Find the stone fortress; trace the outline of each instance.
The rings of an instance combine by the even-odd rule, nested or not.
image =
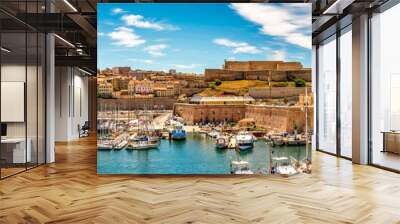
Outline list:
[[[178,103],[174,104],[173,113],[184,118],[187,123],[191,125],[202,123],[238,122],[243,119],[251,119],[260,127],[264,128],[269,131],[281,131],[293,132],[295,126],[304,131],[306,124],[312,129],[313,125],[313,107],[311,87],[255,87],[249,89],[248,96],[240,96],[243,98],[235,96],[207,97],[193,97],[189,103]],[[300,78],[311,83],[311,68],[306,68],[299,62],[267,61],[225,61],[222,69],[205,69],[204,78],[205,82],[211,82],[217,80],[225,81],[244,80],[256,80],[278,82],[292,81],[296,78]],[[281,98],[291,96],[298,96],[299,100],[296,105],[265,105],[257,103],[254,99]],[[307,110],[309,114],[307,121],[305,114]],[[246,97],[252,98],[253,100],[245,100]],[[307,97],[307,105],[305,108],[305,100]],[[309,95],[305,97],[305,90]]]
[[[304,68],[300,62],[269,61],[228,61],[226,59],[222,69],[205,69],[205,81],[212,81],[218,79],[222,81],[245,80],[252,80],[275,81],[279,82],[292,80],[296,78],[301,78],[308,82],[311,82],[311,68]]]

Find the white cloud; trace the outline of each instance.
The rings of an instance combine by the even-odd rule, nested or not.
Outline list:
[[[282,61],[286,61],[286,52],[283,50],[272,50],[272,51],[268,53],[268,58],[269,60]]]
[[[272,36],[277,36],[283,38],[286,42],[306,48],[311,48],[311,4],[286,4],[282,5],[270,4],[256,4],[252,3],[248,4],[238,3],[233,3],[231,6],[237,13],[246,19],[260,26],[260,31],[264,34]]]
[[[146,41],[139,36],[140,35],[135,34],[133,29],[128,28],[124,27],[117,27],[113,32],[109,33],[108,34],[108,35],[111,39],[115,41],[113,44],[118,46],[129,47],[134,47],[145,43]]]
[[[166,54],[162,51],[164,50],[169,46],[166,44],[157,44],[155,45],[151,45],[144,48],[144,50],[148,53],[153,56],[163,56]]]
[[[98,31],[97,36],[103,36],[106,35],[102,32],[99,32]]]
[[[126,15],[122,16],[122,20],[124,21],[127,26],[132,26],[145,29],[151,29],[159,31],[166,30],[175,30],[180,29],[177,27],[172,25],[159,22],[155,21],[146,20],[142,15],[138,15],[130,14],[131,15]]]
[[[249,44],[245,42],[238,42],[234,41],[224,38],[217,38],[219,39],[215,39],[212,41],[216,44],[227,47],[232,48],[232,51],[234,54],[241,53],[256,54],[261,53],[261,50],[260,50],[256,47]]]
[[[193,69],[203,65],[199,64],[192,64],[186,65],[180,64],[176,64],[172,66],[174,66],[174,68],[179,69]]]
[[[112,10],[112,14],[121,14],[127,12],[125,11],[121,8],[115,8],[113,9]]]

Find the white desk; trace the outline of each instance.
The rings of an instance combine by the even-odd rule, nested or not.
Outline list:
[[[12,162],[15,163],[22,163],[31,162],[31,147],[32,141],[28,137],[27,142],[28,143],[26,149],[27,149],[25,152],[25,138],[2,138],[1,141],[2,147],[6,146],[7,147],[12,147],[12,152],[13,150],[12,157],[13,157]]]

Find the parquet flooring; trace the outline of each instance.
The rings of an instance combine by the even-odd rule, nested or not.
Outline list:
[[[345,223],[400,223],[400,175],[368,166],[352,165],[351,162],[318,152],[313,152],[313,173],[309,175],[303,174],[288,178],[272,176],[249,177],[213,176],[136,176],[96,175],[96,149],[94,137],[66,144],[57,144],[56,153],[57,163],[43,166],[4,180],[0,181],[0,223],[172,223]]]

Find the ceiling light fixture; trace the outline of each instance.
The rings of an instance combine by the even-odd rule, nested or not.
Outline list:
[[[68,5],[74,12],[78,12],[78,11],[68,0],[64,0],[64,3]]]
[[[75,45],[65,39],[60,36],[56,34],[53,35],[58,38],[58,39],[62,41],[68,45],[73,48],[75,48]]]
[[[12,51],[6,48],[2,47],[1,46],[1,51],[3,51],[7,53],[10,53]]]

